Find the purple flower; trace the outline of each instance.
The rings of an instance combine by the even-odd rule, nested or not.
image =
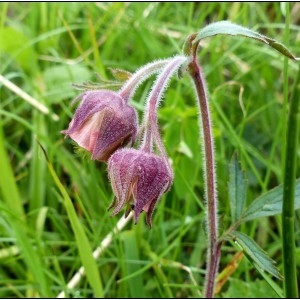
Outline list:
[[[82,93],[75,101],[82,99],[80,104],[75,113],[74,117],[70,123],[67,130],[62,131],[65,135],[70,136],[77,144],[91,153],[92,159],[106,162],[112,153],[119,148],[128,144],[133,145],[137,135],[138,124],[136,110],[125,102],[125,101],[120,95],[112,91],[106,90],[96,90]]]
[[[112,186],[113,191],[116,197],[110,208],[114,208],[112,215],[116,215],[126,204],[132,207],[134,211],[134,215],[135,223],[137,223],[140,213],[144,210],[147,214],[146,222],[151,228],[152,224],[151,220],[153,211],[157,202],[160,198],[170,187],[173,180],[173,176],[166,162],[159,156],[149,152],[129,148],[131,149],[120,149],[113,154],[108,161],[108,173]]]

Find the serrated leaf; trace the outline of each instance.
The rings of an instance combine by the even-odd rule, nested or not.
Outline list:
[[[261,217],[276,215],[282,213],[283,186],[284,185],[279,185],[279,186],[273,189],[262,195],[253,201],[243,214],[240,220],[243,221],[247,221],[255,219]],[[295,210],[300,208],[300,178],[298,178],[295,183]]]
[[[291,53],[289,49],[284,45],[271,38],[269,38],[259,33],[239,25],[232,23],[228,21],[219,21],[221,22],[216,22],[208,25],[199,31],[196,37],[193,41],[193,43],[199,43],[202,39],[213,36],[221,34],[225,35],[242,36],[255,39],[269,45],[284,55],[294,60],[300,61],[300,58],[295,57],[295,55]]]
[[[116,90],[122,86],[122,83],[115,82],[113,81],[105,83],[100,83],[88,81],[81,84],[79,84],[73,83],[72,86],[77,89],[87,91],[92,90],[107,89]]]
[[[91,90],[108,89],[115,90],[119,89],[122,85],[123,84],[121,81],[111,80],[107,80],[103,78],[100,74],[96,73],[95,74],[96,76],[98,81],[96,82],[88,81],[84,82],[81,84],[74,84],[73,82],[72,86],[80,90],[84,90],[86,91]]]
[[[280,279],[284,279],[280,273],[275,265],[275,261],[270,258],[266,252],[259,247],[253,239],[245,234],[238,231],[235,231],[232,235],[237,243],[241,246],[244,251],[245,254],[250,258],[253,263],[255,267],[265,271],[276,277]]]
[[[236,155],[234,155],[230,163],[229,168],[229,183],[228,185],[230,202],[231,214],[232,221],[233,223],[237,221],[240,217],[242,213],[246,199],[247,180],[246,180],[244,172],[241,171]]]

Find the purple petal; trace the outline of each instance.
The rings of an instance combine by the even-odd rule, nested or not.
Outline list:
[[[79,106],[75,112],[74,117],[71,122],[68,129],[62,132],[66,134],[69,134],[73,132],[83,125],[85,121],[91,117],[94,114],[98,112],[108,106],[113,107],[117,110],[119,109],[123,100],[119,95],[111,91],[105,90],[101,90],[97,91],[90,91],[83,93],[82,100]]]
[[[113,190],[117,198],[117,199],[113,206],[114,208],[112,215],[117,214],[128,201],[133,197],[134,205],[134,213],[135,224],[138,220],[139,216],[143,210],[147,212],[147,223],[151,228],[151,218],[156,204],[172,183],[173,177],[170,173],[168,167],[163,159],[157,155],[140,150],[130,149],[122,149],[116,151],[110,158],[108,162],[108,171]]]
[[[109,157],[115,150],[121,146],[125,146],[125,142],[131,141],[136,134],[137,129],[134,125],[136,120],[133,118],[125,120],[123,115],[118,114],[114,111],[110,110],[104,117],[99,130],[99,134],[92,154],[92,159],[94,159],[106,161]]]
[[[135,175],[135,165],[134,163],[137,157],[135,152],[136,150],[131,151],[131,149],[122,149],[115,152],[110,158],[108,162],[108,172],[110,180],[111,181],[113,190],[117,198],[117,202],[112,213],[113,216],[118,213],[129,199],[130,199],[131,195],[131,185],[133,184]]]
[[[172,181],[172,179],[165,164],[161,158],[153,154],[144,154],[140,159],[140,164],[138,167],[138,180],[137,184],[136,193],[134,193],[135,203],[135,216],[136,222],[142,210],[145,210],[145,206],[152,206],[151,215],[154,208],[155,204],[160,198]]]

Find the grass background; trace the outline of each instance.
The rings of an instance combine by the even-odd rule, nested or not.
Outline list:
[[[112,80],[108,67],[125,69],[132,72],[142,65],[155,59],[164,58],[180,53],[186,37],[211,22],[226,19],[258,31],[285,43],[299,57],[300,35],[300,6],[298,2],[290,5],[290,31],[285,30],[284,4],[276,3],[25,3],[4,3],[0,3],[0,74],[50,109],[51,114],[43,114],[5,86],[0,85],[0,116],[4,135],[0,138],[2,153],[0,167],[2,188],[0,194],[0,297],[55,297],[66,285],[81,265],[86,263],[91,273],[82,279],[76,288],[66,292],[69,297],[90,297],[102,295],[110,297],[198,297],[202,289],[205,269],[206,245],[203,200],[202,166],[196,107],[189,78],[175,79],[171,83],[159,112],[162,135],[175,172],[175,180],[171,191],[162,198],[154,214],[153,227],[150,231],[146,226],[142,216],[137,226],[130,222],[123,231],[115,235],[110,245],[95,263],[90,260],[90,250],[96,248],[117,223],[119,216],[111,218],[107,209],[113,197],[107,178],[106,165],[83,158],[75,152],[71,140],[64,138],[60,131],[66,129],[75,109],[68,105],[79,92],[70,84],[97,80],[95,73]],[[286,61],[280,54],[264,45],[241,38],[220,36],[205,40],[199,56],[209,87],[215,138],[220,208],[219,217],[221,233],[230,225],[228,190],[228,164],[236,150],[248,180],[247,200],[250,204],[257,196],[282,182],[282,162],[286,121],[283,99],[295,76],[296,63]],[[276,296],[270,287],[244,257],[216,297],[267,297]],[[241,230],[254,238],[257,242],[277,263],[278,268],[282,271],[281,232],[281,219],[277,216],[246,223]],[[41,143],[47,153],[49,161],[72,202],[72,206],[61,194],[47,167],[47,162],[37,140]],[[232,242],[223,246],[220,270],[224,269],[239,250]],[[144,100],[151,85],[150,79],[138,91],[133,103],[142,116]],[[296,236],[299,256],[300,235],[299,216],[297,212],[296,219]],[[283,75],[284,63],[288,64],[287,76]],[[192,276],[182,265],[191,267]],[[54,113],[60,118],[56,121],[50,116]],[[278,279],[275,284],[283,285]]]

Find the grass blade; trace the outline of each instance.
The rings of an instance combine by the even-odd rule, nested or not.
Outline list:
[[[13,83],[0,74],[0,83],[2,84],[12,91],[35,108],[44,114],[50,114],[50,110],[46,106],[42,104],[37,100],[25,92]],[[58,115],[54,114],[51,114],[52,118],[54,121],[58,121],[59,119]]]
[[[0,185],[3,195],[3,199],[5,200],[8,207],[15,216],[21,219],[25,220],[25,215],[23,207],[17,186],[15,182],[13,171],[10,164],[7,153],[6,153],[4,145],[5,141],[3,132],[1,118],[0,121],[0,151],[1,171],[2,175],[0,177]]]
[[[136,238],[136,233],[132,230],[123,233],[122,235],[124,246],[124,254],[126,261],[128,274],[134,273],[138,270],[140,266],[136,264],[131,263],[131,261],[138,261],[140,260],[137,241]],[[141,273],[140,276],[133,278],[128,279],[128,283],[130,291],[130,296],[133,298],[144,298],[145,296],[144,291],[143,276]]]
[[[92,253],[92,249],[82,226],[78,218],[75,210],[71,200],[67,192],[63,186],[56,173],[52,165],[48,160],[47,155],[45,151],[41,145],[40,145],[44,153],[47,160],[48,167],[53,179],[61,194],[64,200],[65,205],[67,212],[75,237],[80,256],[82,263],[87,275],[87,278],[93,290],[96,297],[104,297],[103,288],[97,265]]]
[[[16,242],[19,246],[30,274],[28,274],[28,278],[33,277],[33,282],[37,284],[33,289],[36,294],[34,296],[51,297],[49,286],[43,271],[44,265],[33,244],[31,238],[27,233],[27,227],[25,223],[25,215],[22,203],[11,166],[4,145],[4,137],[1,119],[0,120],[0,156],[1,166],[0,187],[5,204],[3,210],[6,208],[6,215],[13,230]]]
[[[95,260],[97,260],[103,251],[109,246],[112,241],[114,233],[115,234],[116,234],[124,228],[128,222],[132,219],[133,215],[132,211],[127,217],[126,219],[123,217],[120,219],[114,228],[102,241],[99,247],[96,248],[93,252],[93,256]],[[77,286],[82,277],[85,273],[84,267],[83,266],[79,268],[79,269],[69,282],[68,281],[67,287],[69,288],[73,288]],[[65,292],[63,291],[61,292],[60,292],[56,298],[65,298]]]

